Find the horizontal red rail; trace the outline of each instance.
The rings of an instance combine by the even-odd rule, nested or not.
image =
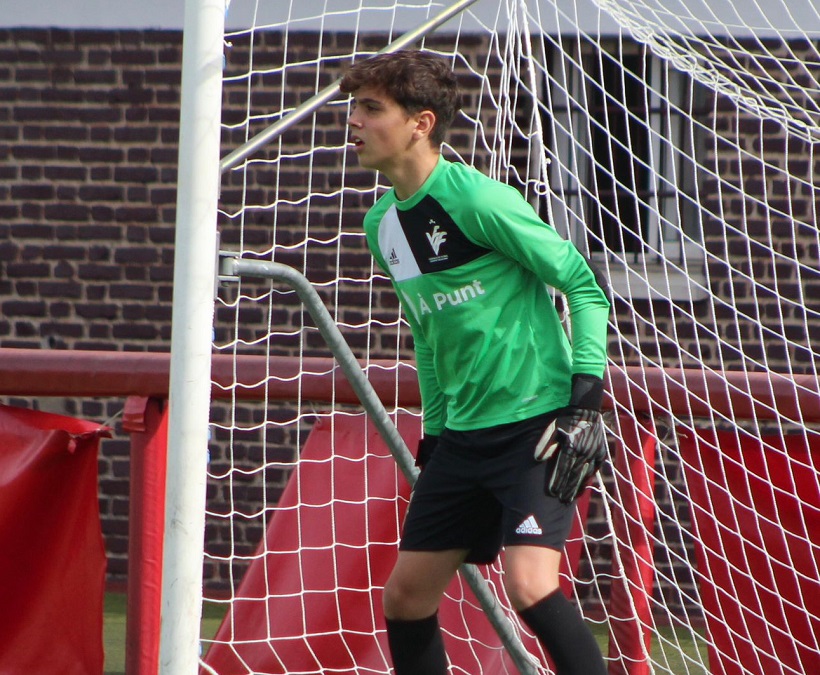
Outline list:
[[[730,419],[774,419],[778,417],[809,423],[820,423],[820,390],[816,376],[695,369],[650,369],[631,367],[610,367],[608,375],[609,407],[615,406],[636,413],[672,410],[675,414],[702,417],[717,415]],[[40,397],[168,396],[170,355],[166,353],[12,349],[0,347],[0,395]],[[219,399],[261,400],[280,401],[298,398],[318,402],[357,403],[356,395],[331,357],[297,357],[215,354],[212,363],[213,397]],[[400,402],[405,407],[419,406],[420,401],[415,373],[409,362],[396,365],[395,361],[373,360],[366,367],[368,379],[384,403]]]
[[[168,353],[139,352],[40,350],[0,348],[0,395],[43,397],[66,397],[141,396],[168,397],[171,359]],[[306,400],[356,403],[355,394],[341,371],[331,357],[293,357],[244,355],[235,358],[229,354],[215,354],[212,361],[213,397],[222,399],[293,400],[299,395]],[[401,386],[400,394],[407,405],[418,405],[419,397],[413,368],[404,364],[397,370],[394,362],[374,361],[367,370],[370,381],[384,399],[396,398],[396,387]]]

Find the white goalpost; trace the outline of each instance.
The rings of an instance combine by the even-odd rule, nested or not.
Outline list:
[[[353,62],[383,50],[420,46],[448,58],[463,87],[464,105],[443,152],[518,188],[546,220],[603,268],[613,289],[606,410],[611,459],[580,501],[561,579],[601,642],[611,674],[810,675],[820,667],[820,432],[820,232],[818,228],[820,115],[820,12],[810,0],[706,2],[702,0],[235,0],[188,0],[186,13],[174,308],[161,665],[162,673],[390,673],[379,602],[415,474],[410,453],[421,430],[410,335],[388,281],[373,264],[360,229],[363,215],[387,187],[382,177],[360,169],[347,151],[348,100],[338,95],[337,80]],[[453,674],[550,673],[551,664],[503,595],[503,556],[496,565],[465,569],[449,589],[441,617]],[[210,357],[232,358],[233,382],[210,382]],[[199,627],[203,611],[219,628]]]
[[[160,672],[167,673],[195,672],[197,666],[199,633],[202,599],[201,573],[203,553],[204,510],[210,395],[211,357],[211,332],[214,314],[213,297],[215,266],[203,265],[202,260],[215,260],[217,245],[216,220],[218,204],[222,70],[221,46],[224,30],[224,4],[218,0],[187,0],[184,42],[180,126],[179,161],[172,324],[172,360],[169,385],[169,435],[167,467],[168,485],[163,549],[162,624],[159,649]]]

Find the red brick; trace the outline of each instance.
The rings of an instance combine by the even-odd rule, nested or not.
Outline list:
[[[149,286],[136,284],[112,284],[109,288],[110,297],[113,299],[126,300],[141,300],[148,301],[153,300],[155,293],[155,289]]]
[[[93,184],[80,187],[79,192],[79,198],[85,202],[118,202],[123,200],[124,194],[124,190],[119,186],[111,186]]]
[[[44,317],[47,315],[46,310],[46,303],[41,300],[34,300],[30,301],[20,300],[8,300],[3,302],[0,306],[3,315],[8,318],[21,316],[38,317]]]
[[[120,267],[116,265],[82,264],[78,266],[78,277],[83,280],[89,281],[110,280],[119,280],[122,276],[122,271]]]
[[[81,204],[63,203],[65,204],[47,204],[44,209],[45,217],[51,221],[89,222],[90,218],[90,210],[87,205]]]
[[[42,262],[10,262],[5,266],[6,275],[10,278],[23,278],[27,279],[44,278],[49,278],[51,275],[51,267],[48,263]]]
[[[11,186],[11,198],[21,200],[47,200],[53,198],[55,191],[53,184],[21,184]]]
[[[39,292],[43,298],[61,298],[76,299],[82,297],[83,287],[81,283],[65,280],[55,280],[51,282],[41,282],[38,287]]]

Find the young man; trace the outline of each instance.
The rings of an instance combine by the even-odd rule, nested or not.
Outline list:
[[[394,284],[413,335],[423,407],[424,436],[417,458],[421,471],[405,520],[398,559],[383,592],[389,646],[397,675],[439,675],[447,672],[447,661],[436,614],[446,587],[462,562],[491,563],[504,546],[505,588],[515,609],[549,652],[560,675],[604,675],[606,669],[595,640],[579,614],[559,589],[558,566],[574,512],[574,500],[604,459],[605,443],[600,415],[609,302],[592,269],[576,248],[543,222],[515,189],[493,180],[467,166],[445,160],[440,152],[444,136],[460,107],[460,90],[446,61],[428,53],[410,50],[376,56],[353,66],[342,79],[341,90],[354,96],[348,124],[351,144],[362,166],[382,172],[393,184],[365,216],[364,227],[371,253]],[[572,342],[568,340],[547,287],[557,288],[569,302]]]

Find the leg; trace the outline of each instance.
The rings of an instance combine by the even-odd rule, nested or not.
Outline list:
[[[385,616],[390,619],[410,620],[423,618],[431,615],[437,611],[442,595],[467,554],[463,550],[431,551],[407,551],[401,550],[384,590],[383,603]]]
[[[597,642],[578,611],[560,590],[558,576],[561,553],[553,549],[528,546],[512,546],[507,549],[505,564],[507,575],[505,585],[514,607],[527,625],[531,628],[554,662],[558,675],[606,675],[607,669]]]
[[[561,551],[545,547],[516,545],[506,548],[504,563],[505,575],[504,580],[505,588],[515,610],[520,611],[531,606],[559,588],[559,571],[562,555]]]
[[[438,621],[437,611],[444,591],[464,558],[466,551],[452,550],[439,552],[400,551],[396,564],[385,586],[383,601],[390,650],[396,675],[445,675],[447,671],[447,660]]]

